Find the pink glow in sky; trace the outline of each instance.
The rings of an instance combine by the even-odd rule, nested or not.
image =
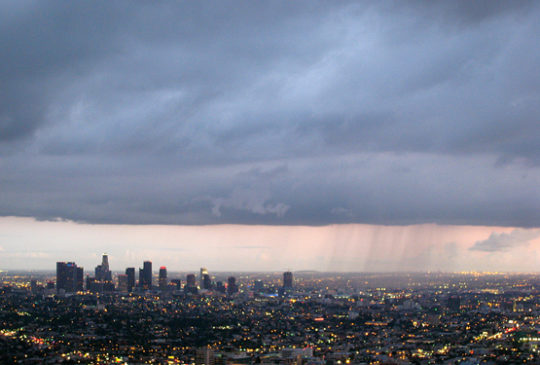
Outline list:
[[[354,224],[313,227],[309,226],[259,226],[237,225],[186,226],[130,225],[95,225],[66,222],[37,221],[30,218],[0,217],[0,269],[54,269],[56,261],[71,260],[91,271],[99,262],[101,254],[106,251],[109,255],[112,270],[122,270],[128,266],[140,266],[143,260],[152,260],[156,268],[164,264],[172,271],[196,270],[203,265],[212,271],[278,271],[283,270],[364,271],[538,271],[540,267],[540,229],[517,229],[510,227],[458,226],[426,224],[403,226],[389,226]],[[470,250],[476,244],[479,250]]]

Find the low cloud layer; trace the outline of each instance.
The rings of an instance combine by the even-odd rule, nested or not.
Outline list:
[[[469,250],[476,251],[495,252],[506,251],[518,247],[526,245],[532,240],[540,237],[540,230],[531,230],[517,229],[507,233],[500,233],[494,232],[485,240],[477,241]]]
[[[535,2],[458,1],[443,3],[320,2],[223,3],[207,5],[196,2],[153,4],[142,2],[75,2],[19,1],[1,5],[0,30],[3,64],[0,71],[0,215],[29,216],[47,220],[57,218],[96,223],[171,224],[209,224],[218,223],[315,225],[350,222],[384,224],[437,223],[533,227],[540,221],[540,145],[540,75],[537,71],[540,59],[536,40],[540,34],[540,5]]]

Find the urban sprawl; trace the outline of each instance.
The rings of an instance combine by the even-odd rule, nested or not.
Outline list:
[[[41,364],[203,364],[207,365],[244,364],[330,365],[351,364],[477,364],[540,363],[540,277],[536,274],[469,273],[324,273],[318,272],[250,273],[210,273],[204,267],[197,273],[168,273],[164,266],[154,273],[151,261],[145,261],[136,278],[134,267],[116,273],[110,270],[108,256],[103,254],[102,263],[95,268],[94,276],[84,275],[84,270],[72,262],[57,262],[55,272],[0,272],[0,364]]]

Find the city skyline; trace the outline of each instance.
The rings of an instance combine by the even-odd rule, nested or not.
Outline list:
[[[540,339],[538,335],[540,305],[537,273],[521,275],[464,273],[458,274],[427,273],[405,274],[304,274],[290,287],[289,272],[283,274],[228,276],[226,281],[211,282],[212,290],[197,290],[196,275],[188,274],[182,289],[177,280],[150,288],[136,287],[130,293],[125,275],[119,275],[117,289],[99,285],[84,289],[64,286],[75,281],[74,263],[57,263],[59,289],[49,275],[9,274],[3,276],[0,291],[0,317],[7,327],[0,329],[0,363],[21,362],[98,362],[138,363],[149,362],[205,365],[254,364],[261,363],[305,365],[387,363],[537,363],[540,357]]]
[[[540,71],[540,1],[459,0],[445,1],[289,1],[78,1],[22,0],[0,2],[0,285],[0,364],[189,364],[193,365],[540,364]]]

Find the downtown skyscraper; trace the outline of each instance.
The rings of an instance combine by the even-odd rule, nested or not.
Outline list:
[[[144,261],[143,266],[144,267],[139,269],[139,285],[142,289],[147,290],[153,289],[152,288],[152,262],[150,261]]]
[[[63,291],[68,292],[74,292],[83,290],[83,279],[84,271],[82,267],[78,267],[74,262],[56,262],[56,286],[57,292]]]

